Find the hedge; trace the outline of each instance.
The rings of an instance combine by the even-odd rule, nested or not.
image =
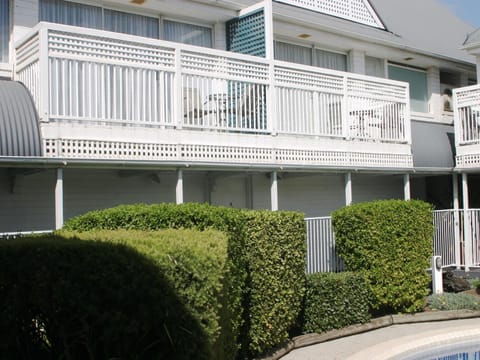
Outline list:
[[[113,358],[132,359],[226,359],[220,342],[220,328],[225,325],[220,314],[224,289],[223,283],[226,264],[227,243],[224,235],[218,232],[208,232],[169,230],[160,233],[120,232],[105,232],[49,235],[0,242],[0,332],[0,351],[5,358],[65,359],[109,359]]]
[[[372,295],[367,282],[363,276],[357,273],[345,272],[341,273],[319,273],[307,275],[307,282],[305,300],[304,321],[302,329],[303,333],[319,333],[352,325],[367,322],[371,319],[370,308],[372,299]]]
[[[429,277],[426,271],[428,267],[432,249],[433,226],[431,205],[417,200],[406,201],[396,200],[384,200],[355,204],[335,211],[332,215],[332,221],[334,228],[338,253],[345,263],[347,270],[354,271],[361,271],[368,281],[375,299],[373,307],[377,313],[406,312],[414,312],[422,309],[424,302],[424,298],[428,293]]]
[[[287,340],[290,329],[296,326],[304,291],[306,260],[305,227],[303,214],[294,212],[283,212],[257,211],[211,206],[207,204],[188,203],[186,204],[124,205],[109,209],[93,211],[67,221],[63,229],[82,231],[97,229],[130,229],[153,230],[165,228],[188,228],[201,229],[212,228],[226,232],[228,239],[228,263],[231,287],[228,292],[229,313],[233,313],[231,338],[237,339],[235,347],[231,351],[232,355],[238,352],[237,358],[254,357]]]

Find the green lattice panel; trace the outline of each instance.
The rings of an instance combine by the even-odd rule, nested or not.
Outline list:
[[[233,19],[227,22],[227,50],[257,56],[265,57],[265,21],[263,8],[261,10]]]

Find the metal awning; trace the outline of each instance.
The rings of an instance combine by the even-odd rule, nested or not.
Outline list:
[[[39,126],[38,117],[33,100],[27,88],[22,84],[18,82],[7,80],[0,80],[0,156],[17,156],[38,157],[42,156],[41,141]]]
[[[448,170],[453,171],[455,164],[455,154],[454,127],[451,125],[438,124],[416,121],[412,121],[411,125],[412,133],[412,151],[414,168],[423,171],[428,172],[429,168],[433,172],[437,172],[440,170]]]

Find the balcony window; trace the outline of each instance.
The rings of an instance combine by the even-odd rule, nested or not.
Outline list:
[[[164,20],[163,23],[164,39],[170,41],[199,46],[213,48],[212,35],[212,29],[209,27],[186,23],[168,20]]]
[[[389,77],[390,79],[408,82],[410,86],[410,95],[411,111],[428,113],[428,99],[427,76],[426,72],[422,70],[404,67],[390,64],[388,67]]]
[[[68,25],[107,30],[115,32],[154,38],[158,38],[159,32],[158,18],[151,17],[128,13],[107,9],[102,9],[101,7],[60,0],[40,0],[40,20]]]
[[[135,14],[126,13],[108,9],[104,9],[104,28],[105,30],[153,38],[159,38],[159,31],[158,18],[154,18]]]
[[[347,67],[347,58],[345,54],[337,53],[320,49],[276,41],[275,44],[275,58],[279,60],[291,62],[300,64],[309,65],[335,70],[346,71]]]
[[[275,41],[275,58],[279,60],[295,63],[307,65],[312,65],[312,48],[310,47],[301,46],[282,42]]]
[[[9,14],[10,14],[9,9],[9,0],[0,0],[0,62],[9,62],[9,38],[10,33]]]
[[[75,26],[85,27],[89,28],[102,29],[102,9],[99,7],[72,2],[69,2],[61,0],[40,0],[40,21],[45,21]]]
[[[374,57],[366,56],[365,59],[365,71],[366,75],[384,78],[385,76],[385,63],[383,59]]]

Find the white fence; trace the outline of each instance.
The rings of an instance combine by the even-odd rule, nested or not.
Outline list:
[[[276,61],[270,62],[263,58],[151,39],[55,24],[41,23],[16,47],[15,77],[27,86],[33,95],[43,121],[92,123],[96,125],[117,124],[165,128],[230,131],[239,133],[300,135],[304,136],[370,140],[392,143],[410,144],[409,89],[407,83]]]
[[[480,266],[480,209],[470,209],[468,210],[439,210],[433,212],[434,233],[432,255],[438,255],[442,257],[442,267],[454,267],[467,269]],[[336,272],[344,270],[343,264],[336,254],[335,245],[335,238],[331,222],[331,217],[320,217],[316,218],[306,218],[307,238],[307,273],[324,272]]]

